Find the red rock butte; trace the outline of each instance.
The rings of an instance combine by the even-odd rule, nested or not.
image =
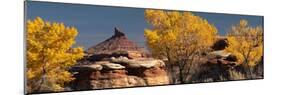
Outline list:
[[[129,40],[124,33],[120,31],[121,30],[116,27],[114,29],[114,34],[113,36],[98,44],[89,48],[87,51],[87,53],[94,54],[106,54],[118,51],[142,51],[143,48],[142,48],[138,46],[137,45],[137,44],[132,41]]]

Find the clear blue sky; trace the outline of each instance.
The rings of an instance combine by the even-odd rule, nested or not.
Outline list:
[[[112,36],[113,34],[113,28],[116,26],[120,28],[127,36],[131,40],[135,42],[140,46],[144,47],[145,45],[143,33],[145,28],[149,26],[146,22],[144,18],[144,9],[136,8],[109,7],[101,6],[90,5],[70,4],[57,3],[41,2],[28,1],[26,8],[27,15],[27,19],[33,19],[38,16],[46,20],[53,22],[62,22],[68,26],[73,26],[77,28],[79,32],[78,36],[76,39],[77,45],[84,46],[86,50],[90,46],[97,44],[102,41]],[[207,19],[211,23],[215,25],[218,30],[219,35],[225,35],[231,26],[232,25],[238,23],[240,19],[244,19],[248,20],[251,26],[263,25],[263,18],[260,16],[236,15],[225,14],[211,13],[193,12],[194,14]]]

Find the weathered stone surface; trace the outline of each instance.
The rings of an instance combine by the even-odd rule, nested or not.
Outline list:
[[[211,55],[208,56],[207,62],[201,65],[200,66],[201,70],[196,73],[196,76],[191,79],[200,82],[207,82],[218,81],[222,81],[223,79],[230,80],[231,80],[232,76],[230,71],[233,71],[242,72],[238,69],[240,69],[239,64],[237,61],[236,57],[228,53],[221,51],[215,51],[217,52],[212,52]]]
[[[110,61],[114,63],[117,63],[125,65],[127,68],[143,68],[141,67],[145,68],[160,67],[166,66],[165,65],[165,63],[161,60],[150,59],[144,60],[132,60],[125,57],[114,58],[113,56]]]
[[[144,79],[136,76],[129,76],[127,77],[128,79],[128,83],[130,87],[135,86],[146,86],[147,85]]]
[[[209,64],[218,64],[218,60],[216,59],[210,59],[206,62]]]
[[[126,87],[141,86],[154,85],[158,85],[169,84],[169,80],[168,76],[166,72],[160,65],[156,67],[153,67],[149,66],[149,68],[139,65],[137,65],[141,67],[137,68],[128,68],[124,66],[126,68],[118,69],[120,68],[116,69],[115,66],[116,65],[118,67],[119,65],[122,66],[122,65],[103,61],[101,62],[96,62],[94,66],[104,66],[102,67],[103,69],[101,70],[89,70],[85,71],[81,70],[76,74],[73,76],[76,78],[72,83],[73,86],[70,88],[77,90],[94,89],[111,88]],[[110,64],[109,67],[113,67],[114,69],[104,69],[106,68],[107,68],[108,64]],[[88,67],[92,66],[94,65],[90,65]],[[115,64],[114,66],[111,65]]]
[[[128,51],[128,58],[133,59],[135,59],[145,57],[143,53],[139,51]]]
[[[222,50],[217,50],[219,51],[214,51],[209,54],[212,55],[213,55],[220,58],[225,57],[227,57],[231,54]]]
[[[114,34],[113,36],[98,44],[91,47],[87,50],[87,53],[94,54],[111,54],[115,52],[122,51],[141,51],[144,49],[141,47],[137,46],[137,44],[132,41],[131,42],[121,30],[116,27],[114,29]]]
[[[102,66],[97,64],[93,64],[93,65],[88,66],[94,70],[98,70],[98,71],[102,70],[103,67]]]
[[[91,74],[89,75],[91,79],[96,80],[101,80],[106,79],[106,80],[110,79],[114,79],[126,77],[128,75],[125,73],[128,73],[124,70],[109,70],[111,71],[106,70],[105,71],[91,72]]]
[[[110,88],[116,88],[125,87],[140,86],[146,86],[145,80],[141,78],[133,76],[128,76],[126,77],[114,79],[102,80],[91,80],[92,88],[90,89],[95,89]]]
[[[104,68],[105,69],[114,69],[112,70],[124,69],[125,67],[119,64],[109,63],[104,63],[106,64],[101,64]]]
[[[75,90],[98,89],[109,88],[130,87],[137,86],[158,85],[169,84],[169,79],[167,74],[164,68],[166,64],[161,60],[149,58],[150,54],[146,53],[142,48],[137,46],[137,44],[127,38],[125,34],[121,32],[119,28],[115,28],[113,36],[98,44],[91,47],[86,51],[87,55],[77,66],[73,67],[71,71],[72,71],[76,80],[72,81],[70,87]]]
[[[225,49],[228,45],[227,43],[227,39],[224,37],[218,37],[217,40],[212,47],[214,50],[221,50]]]
[[[100,65],[95,64],[93,65],[81,65],[72,67],[70,71],[74,72],[78,72],[91,71],[97,71],[102,70],[102,66]]]
[[[225,60],[230,61],[235,61],[233,62],[238,61],[237,57],[233,55],[229,55],[229,56],[225,58]]]
[[[144,79],[145,79],[147,84],[150,85],[160,85],[169,84],[169,79],[168,75],[164,69],[157,67],[155,68],[149,69],[144,71],[144,77],[145,75]]]

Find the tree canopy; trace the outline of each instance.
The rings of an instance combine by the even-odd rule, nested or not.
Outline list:
[[[247,20],[240,20],[240,22],[236,25],[232,26],[231,30],[230,31],[227,36],[228,44],[229,44],[227,48],[226,47],[226,51],[230,52],[235,55],[238,59],[239,63],[242,63],[247,64],[251,66],[255,66],[258,62],[263,54],[263,30],[261,26],[253,27],[249,26]]]
[[[145,10],[145,19],[152,27],[144,30],[144,34],[146,39],[147,44],[154,57],[163,58],[167,58],[170,64],[174,64],[178,65],[180,69],[181,75],[187,75],[182,73],[185,69],[187,63],[189,68],[191,66],[195,57],[200,55],[200,54],[208,49],[213,44],[216,39],[217,31],[216,27],[208,22],[207,20],[195,15],[190,12],[163,11],[161,10]],[[182,77],[184,76],[179,76]]]
[[[33,92],[56,91],[61,91],[63,88],[65,83],[69,82],[69,81],[73,80],[71,73],[67,71],[69,68],[75,64],[77,60],[83,57],[83,49],[80,47],[75,48],[71,46],[75,43],[75,38],[78,33],[76,28],[72,27],[68,27],[61,23],[53,23],[46,21],[39,17],[35,18],[37,19],[27,21],[27,51],[27,86],[29,92]]]

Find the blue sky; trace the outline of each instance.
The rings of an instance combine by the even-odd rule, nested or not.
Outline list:
[[[38,16],[48,21],[55,22],[62,22],[68,26],[73,26],[77,28],[79,32],[78,36],[76,39],[77,45],[82,46],[86,49],[91,46],[95,45],[104,40],[112,36],[113,32],[115,26],[119,27],[127,36],[131,40],[135,42],[140,46],[145,47],[145,42],[143,34],[145,28],[149,26],[146,22],[144,18],[144,9],[136,8],[113,7],[99,6],[91,5],[69,4],[58,3],[40,2],[28,1],[26,7],[26,15],[27,19],[33,19]],[[238,15],[223,14],[213,13],[193,12],[194,14],[206,19],[211,23],[215,25],[218,30],[219,35],[225,35],[231,26],[232,25],[238,23],[240,19],[244,19],[248,20],[251,26],[263,25],[263,18],[260,16]]]

